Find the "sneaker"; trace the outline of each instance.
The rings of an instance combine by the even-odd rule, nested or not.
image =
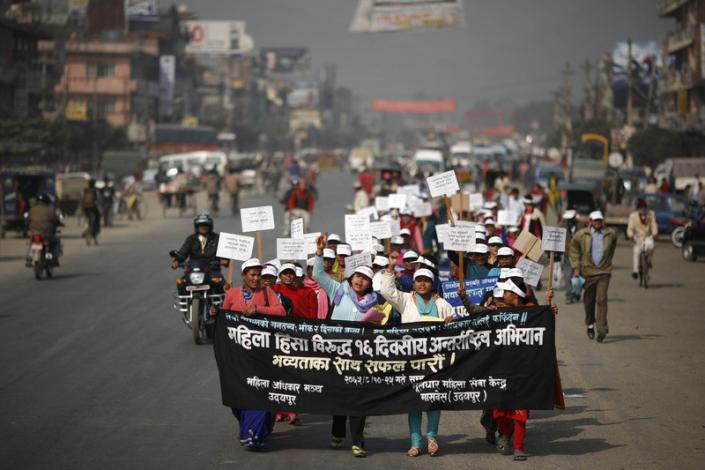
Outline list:
[[[330,442],[329,447],[333,449],[337,449],[342,447],[343,440],[342,438],[332,437]]]
[[[600,333],[597,337],[597,342],[599,343],[603,343],[604,339],[605,339],[605,335],[601,334]]]
[[[352,446],[352,451],[353,455],[357,458],[365,458],[367,454],[363,447],[357,446]]]
[[[513,460],[516,461],[526,461],[528,457],[528,453],[527,455],[523,450],[519,449],[515,449],[513,455],[514,455]]]
[[[638,277],[638,273],[634,272],[632,273],[632,277],[635,281]]]
[[[587,335],[590,340],[594,339],[595,337],[595,331],[594,327],[588,327],[587,330]]]
[[[499,452],[503,453],[507,450],[509,439],[508,437],[501,434],[498,436],[497,441],[496,447]]]

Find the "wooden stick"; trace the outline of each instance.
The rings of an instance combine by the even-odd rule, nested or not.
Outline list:
[[[260,262],[263,262],[262,246],[262,242],[261,235],[260,231],[256,231],[256,237],[258,253],[258,258]]]
[[[547,292],[553,288],[553,284],[554,262],[554,258],[555,252],[551,251],[550,253],[549,251],[549,272],[547,286]],[[553,303],[552,299],[549,303],[549,305]]]
[[[464,220],[463,217],[464,208],[463,199],[463,195],[462,191],[459,193],[460,205],[459,220]]]
[[[464,285],[464,252],[458,250],[458,259],[459,279],[460,285]],[[452,213],[452,209],[450,203],[450,199],[446,194],[444,197],[448,213],[448,217],[450,225],[454,227],[456,223],[455,219]],[[462,204],[462,198],[461,200],[461,206]]]
[[[227,289],[226,290],[232,287],[234,272],[234,264],[235,264],[233,259],[230,259],[229,261],[227,275],[226,281],[226,285]]]

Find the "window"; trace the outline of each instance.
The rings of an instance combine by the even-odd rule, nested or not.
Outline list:
[[[115,76],[115,65],[112,63],[106,63],[99,62],[95,63],[88,63],[87,73],[89,78],[98,78],[111,77]]]
[[[101,97],[96,100],[95,105],[95,116],[98,118],[103,118],[115,112],[115,98],[107,98]]]

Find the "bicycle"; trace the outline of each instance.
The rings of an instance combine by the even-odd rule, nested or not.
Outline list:
[[[650,269],[648,257],[648,252],[646,248],[646,239],[642,239],[644,240],[639,241],[640,245],[639,262],[638,270],[639,278],[639,283],[640,287],[643,287],[648,290],[649,274]]]

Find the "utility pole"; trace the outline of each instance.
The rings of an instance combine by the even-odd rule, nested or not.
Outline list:
[[[633,122],[633,115],[632,92],[632,41],[630,37],[627,42],[628,46],[628,50],[627,77],[627,123],[630,127]]]
[[[562,117],[561,153],[565,157],[567,165],[570,165],[572,158],[571,143],[572,145],[572,78],[575,73],[570,64],[567,62],[561,72],[563,79],[563,84],[560,96],[561,101],[560,105]]]
[[[583,109],[583,119],[587,121],[593,119],[594,115],[594,100],[593,93],[592,76],[591,72],[593,67],[590,61],[586,60],[585,64],[581,68],[585,74],[585,93]]]

